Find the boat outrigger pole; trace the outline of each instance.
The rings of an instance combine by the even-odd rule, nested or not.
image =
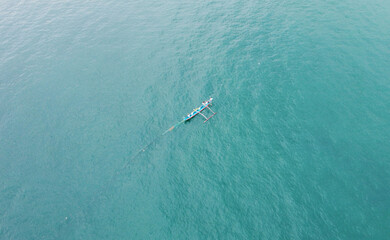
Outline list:
[[[206,118],[202,113],[202,117],[203,116],[207,119],[203,122],[205,123],[206,122],[217,113],[213,111],[207,106],[207,110],[208,108],[213,114],[208,118]]]

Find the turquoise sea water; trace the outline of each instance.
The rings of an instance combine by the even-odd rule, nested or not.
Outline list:
[[[2,0],[0,4],[0,239],[333,239],[390,239],[390,2],[385,0],[303,1],[268,0],[250,1],[176,1],[96,1],[28,1]],[[134,157],[137,152],[210,96],[215,97],[213,109],[219,113],[204,125],[200,115],[153,142],[144,152]]]

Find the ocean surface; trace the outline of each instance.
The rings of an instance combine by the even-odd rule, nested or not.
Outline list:
[[[202,1],[156,0],[151,1],[1,0],[0,5],[0,239],[81,239],[330,239],[390,239],[390,0],[313,0]],[[212,109],[218,113],[204,125],[202,115],[180,125],[164,135],[160,135],[211,96],[215,99]]]

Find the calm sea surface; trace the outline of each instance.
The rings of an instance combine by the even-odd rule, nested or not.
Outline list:
[[[2,0],[0,4],[0,239],[94,239],[353,239],[390,239],[390,0],[301,1],[271,0],[150,1]],[[219,112],[204,125],[201,115],[162,136],[160,135],[210,96],[214,97],[213,110]],[[144,152],[136,153],[152,142]]]

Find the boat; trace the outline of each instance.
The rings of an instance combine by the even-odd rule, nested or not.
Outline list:
[[[203,116],[206,120],[205,119],[204,123],[206,122],[217,113],[213,111],[208,107],[211,106],[211,101],[212,103],[213,99],[211,96],[209,100],[203,101],[201,106],[195,109],[193,109],[193,111],[185,117],[184,117],[183,121],[187,121],[191,119],[197,115],[199,114]],[[213,114],[209,117],[207,117],[203,114],[201,112],[206,109],[206,108],[212,112]]]

